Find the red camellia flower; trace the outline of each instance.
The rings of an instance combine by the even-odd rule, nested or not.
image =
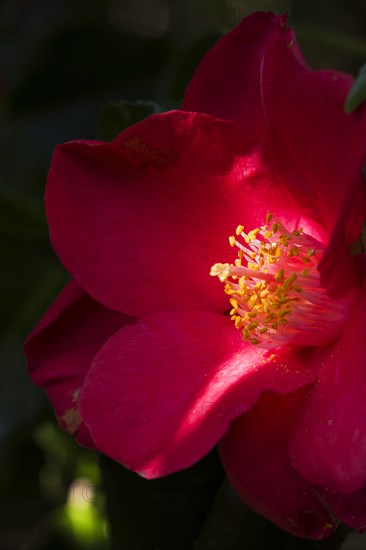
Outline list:
[[[304,61],[291,30],[286,29],[286,18],[260,12],[247,18],[205,55],[187,90],[182,110],[154,115],[122,132],[113,142],[75,141],[58,146],[53,157],[46,188],[46,207],[53,249],[73,278],[52,305],[25,344],[30,374],[35,383],[45,388],[62,426],[82,444],[97,449],[147,478],[163,476],[191,465],[218,444],[226,474],[242,499],[255,510],[297,536],[319,539],[331,535],[339,519],[356,528],[366,528],[366,397],[365,348],[366,264],[362,255],[351,254],[351,247],[358,240],[365,214],[365,191],[361,168],[365,159],[365,105],[350,116],[343,113],[343,104],[353,79],[336,71],[311,71]]]

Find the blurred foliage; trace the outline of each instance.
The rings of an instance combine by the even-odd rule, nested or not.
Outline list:
[[[146,480],[107,458],[101,456],[101,466],[106,494],[108,499],[107,509],[111,524],[111,550],[118,550],[122,547],[131,550],[188,550],[193,548],[193,542],[197,538],[211,503],[223,479],[223,472],[217,452],[213,452],[191,468],[160,479]]]
[[[222,481],[222,469],[214,452],[193,468],[149,483],[107,459],[102,459],[103,489],[96,454],[77,447],[73,440],[59,430],[44,395],[28,379],[22,348],[26,336],[68,279],[50,247],[43,203],[44,184],[52,152],[56,144],[72,139],[99,138],[110,139],[126,126],[159,109],[179,108],[185,89],[202,56],[219,37],[252,11],[268,8],[280,13],[288,10],[290,23],[294,26],[306,58],[314,68],[333,68],[357,74],[366,57],[365,33],[366,15],[364,0],[281,0],[270,2],[235,0],[106,0],[88,1],[6,0],[0,4],[0,221],[2,267],[1,271],[0,372],[0,545],[3,550],[94,549],[115,548],[119,550],[177,548],[211,550],[253,548],[337,548],[348,531],[341,528],[331,542],[311,543],[290,537],[246,508]],[[353,550],[365,540],[353,533],[342,548]],[[360,75],[362,91],[356,87],[347,110],[355,108],[365,88]],[[106,520],[106,512],[111,522],[111,538]]]
[[[160,112],[159,106],[153,102],[139,101],[135,102],[127,101],[120,101],[106,104],[102,109],[98,118],[97,135],[101,140],[110,141],[116,137],[121,131],[128,127],[153,114]]]

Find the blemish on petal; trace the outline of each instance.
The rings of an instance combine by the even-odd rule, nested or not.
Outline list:
[[[72,402],[75,403],[76,403],[79,397],[80,393],[80,388],[77,388],[73,393],[72,398]]]
[[[171,163],[177,159],[177,155],[174,151],[166,152],[161,149],[156,149],[143,142],[140,136],[136,135],[127,138],[124,143],[125,147],[130,150],[134,157],[136,157],[142,161],[142,169],[145,169],[149,166],[153,166],[160,169],[166,168]]]
[[[81,420],[79,412],[76,407],[72,407],[64,412],[60,419],[64,428],[69,434],[74,435],[79,428],[81,424]]]

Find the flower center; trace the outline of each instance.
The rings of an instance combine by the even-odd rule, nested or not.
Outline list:
[[[328,297],[321,285],[317,266],[325,250],[325,246],[299,228],[290,232],[278,221],[272,222],[273,215],[269,213],[266,217],[266,224],[245,234],[243,225],[239,225],[236,230],[236,236],[229,236],[230,246],[238,248],[238,257],[233,264],[216,264],[211,268],[210,275],[219,277],[220,281],[225,283],[224,291],[230,298],[231,309],[230,314],[236,328],[241,332],[243,339],[254,345],[271,348],[291,342],[302,345],[317,345],[334,339],[340,332],[344,323],[346,311],[345,303]]]

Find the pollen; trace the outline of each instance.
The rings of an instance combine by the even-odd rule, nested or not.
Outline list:
[[[233,264],[217,263],[211,267],[210,275],[216,276],[225,284],[224,292],[228,295],[231,307],[230,314],[235,326],[241,333],[243,339],[253,345],[270,348],[288,343],[294,334],[301,335],[302,345],[310,342],[309,327],[313,327],[315,318],[320,325],[330,319],[342,319],[343,306],[327,296],[321,285],[317,264],[324,251],[324,245],[311,236],[305,233],[302,227],[290,231],[279,221],[273,218],[273,213],[268,213],[265,219],[266,223],[245,233],[243,225],[238,225],[235,231],[236,237],[229,236],[230,246],[238,248],[238,257]]]

